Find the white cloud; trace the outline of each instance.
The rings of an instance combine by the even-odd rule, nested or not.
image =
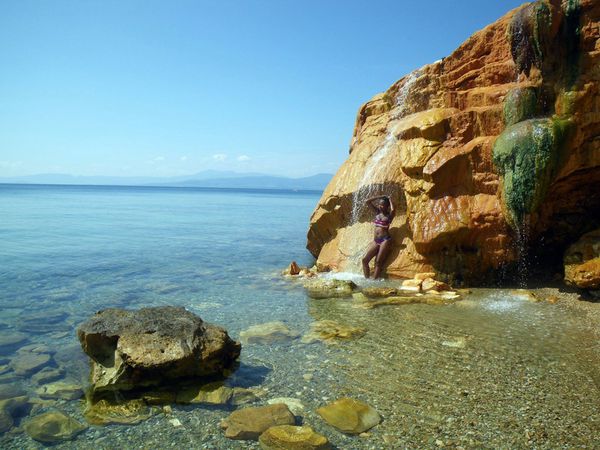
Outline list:
[[[180,159],[180,161],[186,161],[188,160],[188,156],[181,156]]]
[[[245,155],[241,155],[237,157],[237,160],[241,162],[249,161],[251,158],[249,156]]]
[[[215,154],[211,157],[216,161],[217,161],[221,162],[226,160],[227,159],[227,155],[222,153],[217,153],[219,154]]]

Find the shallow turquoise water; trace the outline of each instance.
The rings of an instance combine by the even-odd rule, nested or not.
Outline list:
[[[65,369],[65,378],[86,385],[88,368],[74,332],[79,324],[96,311],[108,307],[132,308],[157,305],[182,305],[209,321],[225,327],[233,337],[252,325],[278,320],[303,335],[314,321],[326,319],[368,330],[362,338],[331,345],[294,341],[269,345],[248,345],[243,348],[240,367],[230,384],[264,389],[263,403],[275,397],[293,397],[304,403],[303,421],[328,437],[339,449],[424,447],[507,448],[595,448],[600,430],[599,345],[576,312],[557,304],[533,303],[507,290],[477,290],[457,304],[442,306],[416,304],[365,310],[353,299],[309,300],[300,283],[283,279],[279,273],[294,258],[301,264],[313,263],[304,247],[308,220],[319,196],[313,193],[228,191],[202,189],[0,185],[0,334],[26,333],[28,339],[16,347],[36,343],[48,345],[53,365]],[[137,426],[90,427],[74,440],[57,445],[61,448],[258,448],[257,443],[226,441],[217,423],[230,412],[225,408],[174,405],[172,414],[159,413]],[[343,395],[359,398],[375,406],[385,419],[365,437],[348,437],[327,426],[314,411],[321,405]],[[0,389],[22,390],[36,403],[30,416],[57,408],[82,421],[82,400],[37,402],[34,374],[16,375],[9,366],[17,348],[0,353]],[[21,431],[28,416],[17,418],[14,428],[0,437],[0,448],[43,448]],[[175,417],[182,426],[172,425]]]

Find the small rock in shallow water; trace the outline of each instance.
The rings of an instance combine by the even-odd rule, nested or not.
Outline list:
[[[46,384],[37,389],[36,392],[41,398],[52,399],[75,400],[83,397],[83,391],[80,385],[72,382],[64,381],[58,381],[50,384]]]
[[[326,450],[332,448],[326,437],[314,431],[311,427],[307,426],[279,425],[271,427],[261,434],[259,438],[260,445],[263,450]]]
[[[381,417],[377,411],[366,403],[350,398],[341,398],[323,407],[317,409],[317,413],[328,423],[344,433],[351,434],[359,434],[371,428],[380,423]]]
[[[323,320],[312,323],[311,327],[311,331],[303,337],[302,341],[305,343],[312,343],[315,339],[327,342],[332,342],[336,339],[345,339],[361,337],[366,333],[366,330],[362,328],[349,326],[340,324],[331,320]]]
[[[269,406],[245,408],[235,411],[227,418],[221,422],[221,426],[225,431],[225,437],[238,440],[257,440],[260,435],[269,428],[276,425],[293,425],[295,422],[295,417],[285,404],[275,404]]]
[[[148,419],[152,416],[154,411],[143,401],[139,399],[113,403],[103,399],[92,405],[88,405],[84,414],[85,418],[90,424],[97,425],[120,424],[125,424],[132,425]]]
[[[247,330],[240,332],[240,339],[243,344],[270,344],[276,342],[287,341],[298,337],[298,333],[291,331],[282,321],[275,321],[256,325],[249,327]]]
[[[336,298],[345,297],[351,297],[353,292],[356,287],[356,284],[348,280],[343,280],[319,278],[305,283],[305,288],[309,297],[316,299]]]
[[[74,419],[58,411],[53,411],[34,417],[25,424],[24,428],[27,434],[34,439],[46,443],[53,443],[72,439],[78,434],[88,428]]]
[[[31,379],[34,383],[40,384],[44,384],[52,382],[64,377],[64,372],[62,369],[58,368],[44,367],[44,368],[32,376]]]
[[[4,433],[12,428],[14,424],[14,422],[11,416],[11,415],[4,411],[0,410],[0,433]]]
[[[299,416],[303,414],[304,410],[304,406],[300,400],[295,398],[287,397],[277,397],[279,398],[274,398],[267,401],[268,404],[276,404],[281,403],[286,405],[294,415]]]
[[[398,290],[394,288],[376,287],[370,287],[362,289],[362,293],[369,298],[383,298],[392,296],[397,294]]]
[[[0,354],[7,354],[14,350],[21,344],[27,341],[27,335],[23,333],[15,332],[4,332],[0,334]]]
[[[31,374],[36,372],[48,364],[51,360],[51,356],[44,353],[39,354],[26,352],[28,353],[19,354],[12,359],[10,365],[16,374],[22,376]]]

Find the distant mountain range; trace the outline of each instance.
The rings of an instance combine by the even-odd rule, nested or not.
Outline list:
[[[57,184],[80,185],[116,185],[139,186],[169,186],[229,188],[264,189],[317,190],[323,190],[331,179],[333,174],[317,174],[312,176],[297,178],[281,177],[257,173],[239,173],[231,171],[221,171],[207,170],[192,175],[173,177],[123,177],[101,176],[80,176],[65,174],[41,174],[17,177],[0,177],[0,183],[31,184]]]

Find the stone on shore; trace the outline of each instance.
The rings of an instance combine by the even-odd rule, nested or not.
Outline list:
[[[240,332],[240,339],[243,344],[269,344],[277,342],[287,341],[299,337],[298,333],[291,331],[282,321],[275,321],[256,325],[249,327],[247,330]]]
[[[329,343],[333,342],[337,339],[346,339],[355,338],[363,336],[367,331],[363,328],[344,325],[331,320],[322,320],[313,323],[311,326],[311,331],[304,336],[302,340],[305,343],[310,343],[316,340],[320,340]]]
[[[426,292],[429,291],[435,291],[439,292],[452,290],[448,284],[435,280],[432,278],[427,278],[422,281],[421,286],[421,290]]]
[[[263,450],[326,450],[332,448],[326,437],[314,431],[311,427],[307,426],[279,425],[271,427],[261,434],[259,438],[260,445]]]
[[[381,417],[377,411],[366,403],[350,398],[341,398],[323,407],[317,409],[317,413],[328,423],[344,433],[351,434],[359,434],[368,430],[380,423]]]
[[[223,328],[203,322],[201,318],[181,307],[162,307],[144,308],[137,310],[107,309],[99,312],[78,328],[78,336],[84,351],[91,359],[92,370],[91,377],[94,392],[113,390],[130,390],[135,388],[162,385],[182,378],[220,376],[231,368],[240,353],[241,345],[231,339]]]
[[[231,413],[229,417],[225,419],[221,422],[221,426],[225,431],[225,437],[238,440],[257,440],[262,433],[271,427],[277,425],[293,425],[296,419],[289,409],[285,404],[274,404],[268,406],[244,408]]]
[[[383,298],[393,296],[397,294],[398,290],[394,288],[382,287],[370,287],[368,288],[362,288],[362,292],[366,297],[371,298]]]
[[[309,297],[315,299],[336,298],[351,297],[353,292],[356,287],[356,284],[348,280],[318,278],[310,281],[305,284],[305,288]]]
[[[45,443],[54,443],[72,439],[87,427],[74,419],[58,411],[52,411],[37,416],[28,421],[24,427],[27,434],[35,440]]]

